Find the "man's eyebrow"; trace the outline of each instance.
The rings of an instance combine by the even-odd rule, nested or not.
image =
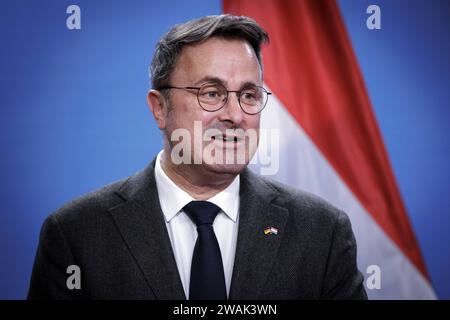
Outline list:
[[[212,76],[206,76],[202,78],[194,83],[195,86],[200,85],[206,83],[212,83],[225,85],[226,83],[226,81],[225,81],[220,78]]]
[[[262,84],[256,83],[252,81],[246,81],[248,82],[244,82],[241,86],[241,90],[242,89],[250,87],[261,86],[262,88]]]
[[[195,86],[201,85],[205,83],[211,83],[224,85],[226,88],[226,81],[220,78],[212,76],[206,76],[202,78],[194,83]],[[242,89],[251,86],[262,86],[261,84],[253,82],[254,81],[247,81],[241,84],[239,89]]]

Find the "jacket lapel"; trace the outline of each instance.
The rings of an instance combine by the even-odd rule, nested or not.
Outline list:
[[[259,177],[246,169],[241,175],[239,219],[239,228],[233,274],[229,297],[230,300],[249,299],[257,299],[262,288],[270,271],[283,237],[283,231],[289,214],[287,209],[272,204],[271,201],[278,195],[277,191],[266,183]],[[276,234],[265,234],[264,229],[274,227],[279,232]]]
[[[167,300],[172,299],[186,299],[184,293],[164,220],[164,216],[160,207],[154,173],[155,159],[146,169],[129,178],[117,193],[125,201],[109,210],[123,238],[143,273],[147,282],[157,299]]]

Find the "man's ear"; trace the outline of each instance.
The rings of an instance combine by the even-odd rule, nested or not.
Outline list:
[[[167,115],[165,104],[166,102],[164,98],[160,92],[152,89],[148,93],[147,98],[147,102],[157,124],[158,128],[162,130],[165,129],[166,125],[166,113]]]

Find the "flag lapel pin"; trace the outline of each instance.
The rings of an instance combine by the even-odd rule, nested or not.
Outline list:
[[[264,234],[267,235],[277,235],[278,233],[278,229],[274,227],[268,227],[264,229]]]

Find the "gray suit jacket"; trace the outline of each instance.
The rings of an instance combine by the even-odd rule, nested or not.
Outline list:
[[[185,299],[184,293],[159,202],[154,175],[154,160],[146,169],[130,177],[83,196],[69,203],[47,218],[42,228],[28,294],[28,299]],[[363,278],[356,265],[356,245],[348,216],[320,198],[263,178],[245,170],[241,175],[239,221],[239,227],[235,260],[229,299],[367,299],[363,284]],[[68,265],[78,265],[81,271],[81,289],[69,290],[65,284],[70,274],[66,273]],[[278,234],[265,235],[264,230],[268,227],[278,228]]]

